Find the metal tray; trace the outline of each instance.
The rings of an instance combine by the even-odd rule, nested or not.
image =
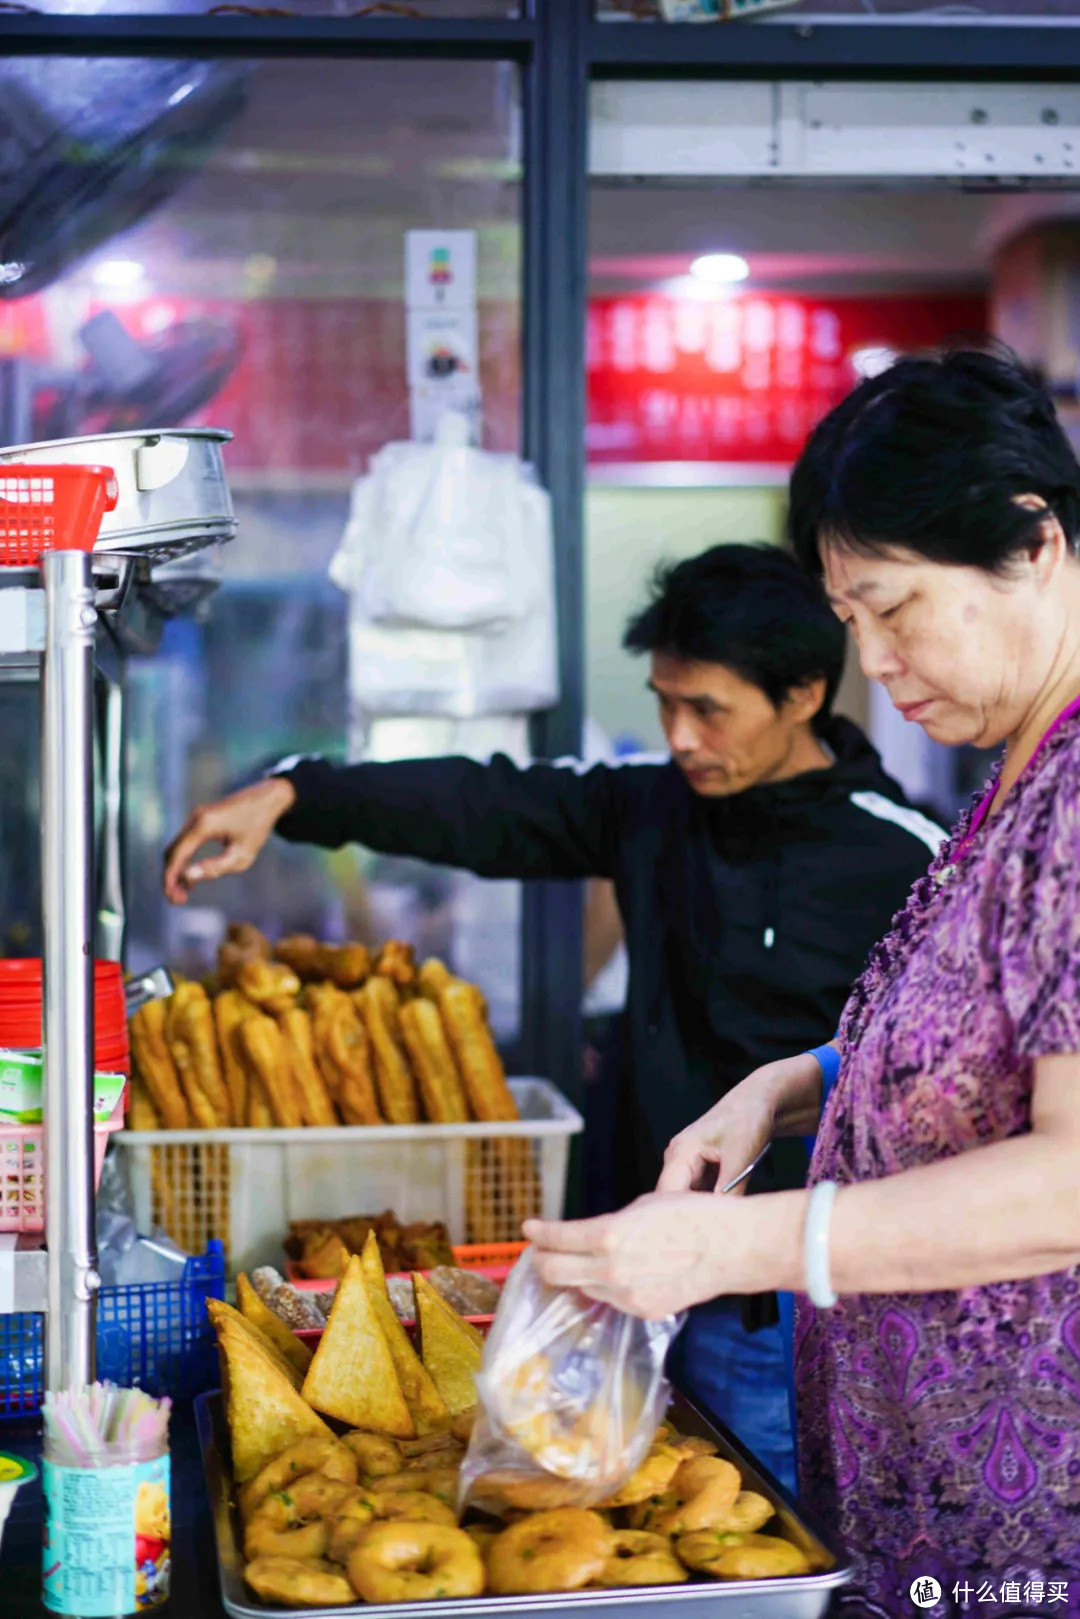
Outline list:
[[[808,1575],[756,1581],[719,1582],[703,1581],[674,1586],[432,1601],[302,1610],[268,1607],[252,1597],[245,1585],[228,1452],[228,1437],[220,1393],[201,1395],[194,1404],[217,1545],[222,1604],[233,1619],[327,1619],[328,1615],[369,1619],[446,1619],[447,1610],[481,1616],[550,1609],[575,1619],[619,1619],[655,1607],[669,1610],[672,1619],[821,1619],[835,1591],[852,1579],[852,1570],[832,1548],[821,1531],[807,1520],[780,1484],[759,1466],[728,1431],[715,1425],[679,1395],[672,1411],[680,1431],[714,1439],[722,1455],[738,1466],[745,1485],[772,1500],[785,1535],[805,1551],[818,1570]]]

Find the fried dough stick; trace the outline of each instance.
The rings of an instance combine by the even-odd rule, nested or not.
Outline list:
[[[334,1101],[346,1123],[354,1125],[371,1125],[384,1123],[377,1101],[370,1040],[352,999],[335,985],[318,985],[309,987],[307,997],[312,1017],[315,1059]]]
[[[129,1027],[130,1042],[137,1068],[165,1128],[172,1129],[188,1129],[193,1120],[166,1037],[168,1001],[159,999],[147,1003],[132,1015]]]
[[[304,1124],[300,1102],[296,1093],[289,1053],[283,1034],[274,1019],[262,1013],[257,1013],[245,1019],[238,1027],[237,1036],[248,1066],[249,1074],[266,1104],[275,1125],[288,1128],[299,1128]]]
[[[375,975],[354,996],[370,1040],[374,1057],[375,1072],[382,1112],[390,1124],[409,1124],[418,1122],[420,1115],[414,1082],[400,1036],[400,1004],[394,984],[387,978]]]
[[[214,1019],[223,1074],[230,1099],[233,1121],[238,1124],[246,1123],[248,1116],[248,1080],[246,1070],[240,1058],[234,1036],[239,1025],[252,1011],[252,1004],[236,989],[222,991],[213,1002]]]
[[[401,1006],[400,1023],[402,1036],[418,1082],[427,1118],[433,1123],[462,1123],[469,1121],[469,1109],[462,1083],[453,1054],[448,1043],[440,1012],[434,1002],[422,996]]]
[[[294,1092],[299,1099],[303,1123],[310,1126],[332,1126],[339,1123],[329,1092],[315,1064],[311,1021],[308,1013],[301,1008],[293,1007],[279,1016],[278,1021],[288,1054],[294,1085]]]
[[[166,1018],[166,1038],[196,1125],[206,1128],[227,1127],[232,1121],[230,1098],[221,1072],[211,1002],[200,984],[188,982],[180,985],[171,997]]]

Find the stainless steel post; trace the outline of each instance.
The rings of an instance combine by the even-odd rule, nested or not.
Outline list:
[[[123,696],[121,684],[98,670],[97,679],[102,697],[100,708],[102,719],[102,822],[96,922],[96,953],[99,958],[119,961],[122,957],[125,916],[122,861],[123,739]]]
[[[44,996],[43,1001],[45,1149],[48,1290],[46,1385],[51,1391],[80,1385],[93,1378],[97,1279],[93,1216],[93,804],[93,655],[96,618],[90,557],[80,552],[60,551],[45,555],[46,641],[43,662],[41,771]]]

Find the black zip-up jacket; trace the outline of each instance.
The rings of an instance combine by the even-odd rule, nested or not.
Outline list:
[[[334,848],[352,840],[379,851],[467,869],[487,878],[613,878],[626,931],[630,970],[621,1089],[609,1162],[615,1167],[614,1200],[620,1203],[655,1185],[666,1143],[751,1070],[768,1061],[823,1043],[833,1037],[850,985],[944,834],[910,806],[860,731],[846,720],[832,719],[823,734],[836,759],[833,766],[721,799],[696,795],[674,763],[630,761],[616,766],[538,763],[522,769],[500,754],[485,764],[457,757],[337,766],[321,759],[301,759],[285,770],[298,798],[277,829],[285,838]],[[789,1157],[786,1170],[778,1162],[772,1184],[797,1184],[806,1163]]]

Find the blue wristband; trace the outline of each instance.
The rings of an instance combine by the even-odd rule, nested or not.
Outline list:
[[[841,1060],[839,1051],[832,1045],[828,1044],[812,1049],[808,1054],[818,1062],[822,1071],[822,1108],[823,1110],[839,1076]]]

